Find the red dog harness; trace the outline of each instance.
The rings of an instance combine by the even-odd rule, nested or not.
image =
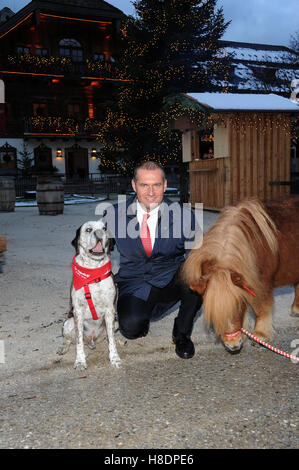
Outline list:
[[[77,264],[75,260],[76,256],[74,256],[72,265],[73,277],[73,285],[76,291],[83,287],[85,293],[85,297],[88,303],[92,316],[93,320],[98,320],[99,318],[97,314],[92,300],[91,295],[89,288],[89,284],[97,283],[111,276],[111,259],[103,266],[99,268],[89,269],[91,268],[85,268]]]

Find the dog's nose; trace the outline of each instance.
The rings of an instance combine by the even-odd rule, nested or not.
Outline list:
[[[100,239],[102,238],[103,234],[101,230],[95,230],[95,231],[94,233],[97,238]]]

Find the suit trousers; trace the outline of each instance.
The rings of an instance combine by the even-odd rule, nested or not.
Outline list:
[[[181,333],[189,337],[191,336],[194,320],[195,317],[202,304],[202,297],[180,281],[177,273],[169,284],[162,288],[152,286],[148,299],[145,301],[132,295],[126,295],[119,298],[117,312],[120,332],[128,339],[135,339],[139,337],[146,336],[149,330],[150,322],[153,316],[153,311],[157,304],[165,305],[170,304],[175,305],[176,302],[180,301],[180,305],[178,315],[176,319],[176,328],[178,333]]]

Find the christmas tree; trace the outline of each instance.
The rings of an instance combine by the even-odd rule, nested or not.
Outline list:
[[[21,176],[26,177],[32,176],[32,174],[34,167],[33,165],[34,159],[32,156],[32,152],[27,147],[26,143],[23,143],[23,151],[18,151],[21,156],[21,157],[18,161],[18,169],[20,172]]]
[[[121,30],[121,40],[122,46],[118,66],[123,79],[129,80],[126,86],[119,87],[114,106],[106,110],[106,116],[98,138],[104,144],[98,156],[101,158],[100,170],[105,171],[131,174],[134,167],[140,160],[157,160],[163,165],[170,162],[179,162],[181,158],[181,138],[178,131],[172,131],[171,126],[173,120],[186,113],[193,122],[204,122],[206,116],[200,107],[185,100],[180,93],[219,90],[219,83],[222,84],[228,69],[229,58],[221,56],[218,41],[223,34],[227,26],[224,21],[222,9],[216,9],[216,0],[140,0],[134,2],[136,15],[128,17]]]

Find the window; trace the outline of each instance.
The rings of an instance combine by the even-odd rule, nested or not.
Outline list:
[[[83,50],[81,45],[77,40],[69,38],[64,38],[66,39],[62,39],[59,43],[59,46],[60,56],[66,57],[71,59],[72,61],[77,62],[82,62],[83,60]]]
[[[102,53],[95,53],[94,56],[94,60],[96,61],[101,60],[105,60],[105,55]]]
[[[71,57],[74,62],[82,62],[83,60],[83,53],[82,49],[77,49],[73,48],[72,50],[71,48]]]
[[[33,103],[33,115],[36,116],[45,116],[46,114],[46,104],[44,103]]]
[[[22,46],[18,46],[17,49],[17,54],[20,55],[25,54],[29,54],[30,52],[30,48],[28,47]]]
[[[48,49],[40,47],[36,47],[35,51],[36,53],[36,55],[41,56],[47,56],[48,54]]]
[[[3,169],[16,169],[16,148],[15,148],[11,146],[6,142],[1,148],[0,146],[0,168]]]
[[[210,129],[206,131],[200,131],[200,139],[199,143],[200,151],[200,158],[203,159],[210,159],[214,157],[214,144],[213,129]]]
[[[72,104],[72,103],[67,105],[67,110],[68,116],[73,117],[79,118],[80,116],[80,105],[78,104]]]

